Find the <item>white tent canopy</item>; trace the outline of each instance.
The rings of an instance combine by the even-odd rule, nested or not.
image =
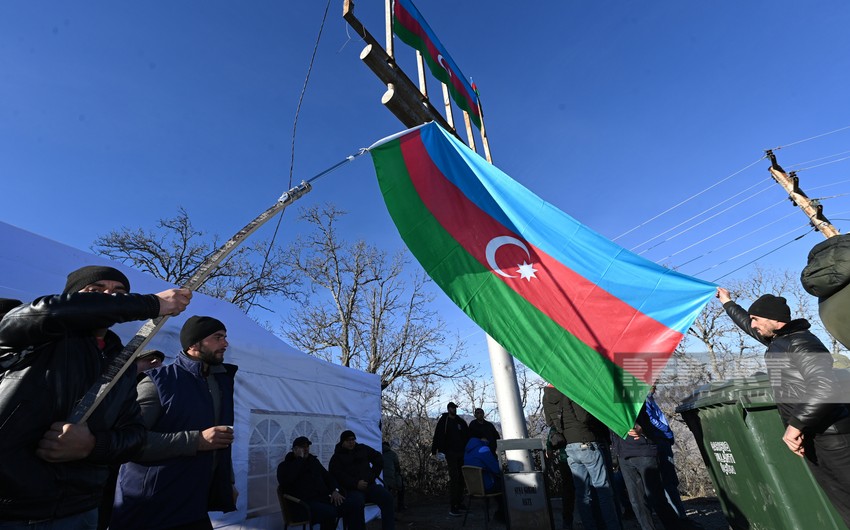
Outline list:
[[[236,379],[233,460],[239,497],[236,512],[228,514],[213,513],[214,526],[232,528],[282,528],[276,494],[276,467],[297,436],[306,435],[313,441],[312,451],[327,465],[341,431],[351,428],[357,435],[359,441],[380,450],[380,381],[378,376],[325,362],[296,350],[256,323],[231,304],[197,293],[185,313],[169,320],[148,346],[166,352],[171,360],[179,350],[179,329],[190,315],[213,315],[227,326],[229,346],[225,361],[240,366]],[[129,278],[133,293],[156,293],[173,286],[138,271],[0,222],[0,237],[4,250],[0,260],[0,297],[30,301],[42,295],[61,293],[67,273],[82,266],[94,264],[109,265],[121,269]],[[113,328],[126,342],[134,335],[142,322],[121,324]]]

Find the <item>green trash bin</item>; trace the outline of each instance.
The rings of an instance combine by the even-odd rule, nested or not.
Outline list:
[[[677,407],[676,412],[681,414],[694,436],[716,490],[723,512],[732,528],[754,530],[847,529],[840,517],[815,481],[803,459],[789,451],[782,439],[784,428],[776,406],[767,375],[706,385],[698,389]]]

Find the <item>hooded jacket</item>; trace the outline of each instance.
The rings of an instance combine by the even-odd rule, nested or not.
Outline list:
[[[39,441],[53,422],[66,421],[76,403],[95,382],[109,362],[123,347],[117,335],[107,331],[102,351],[93,334],[95,330],[107,328],[116,323],[157,317],[160,304],[155,295],[83,293],[72,293],[65,295],[46,296],[10,311],[0,322],[0,353],[27,352],[16,363],[0,374],[0,520],[32,520],[61,518],[90,510],[99,506],[109,473],[109,465],[125,462],[140,449],[146,437],[136,398],[134,366],[128,369],[86,422],[95,439],[95,448],[84,460],[50,464],[36,456],[35,451]]]
[[[471,438],[466,445],[464,457],[464,465],[480,467],[483,469],[483,480],[485,491],[490,492],[494,491],[497,481],[501,474],[501,470],[498,461],[486,443],[477,438]]]

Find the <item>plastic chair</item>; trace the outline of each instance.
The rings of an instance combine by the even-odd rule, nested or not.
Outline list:
[[[277,493],[285,530],[291,525],[298,526],[303,530],[311,528],[311,515],[309,505],[297,497],[283,493],[280,487],[277,487]],[[306,514],[306,518],[301,519],[297,519],[294,514],[295,512],[294,508],[296,505],[300,506]]]
[[[502,492],[487,493],[484,486],[483,475],[483,468],[475,466],[463,465],[462,471],[467,490],[469,494],[467,501],[467,508],[463,522],[464,527],[471,507],[471,502],[473,498],[483,498],[485,502],[485,530],[489,525],[489,498],[501,496]]]

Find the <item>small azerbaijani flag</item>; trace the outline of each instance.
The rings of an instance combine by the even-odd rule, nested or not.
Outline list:
[[[448,87],[450,93],[459,107],[467,112],[475,125],[480,128],[481,124],[475,92],[422,16],[410,0],[393,0],[394,32],[402,41],[421,52],[433,75]]]
[[[716,292],[713,284],[663,268],[618,246],[533,194],[432,122],[380,141],[370,148],[384,200],[404,242],[438,286],[478,325],[528,367],[559,389],[622,436],[631,429],[649,388],[696,317]]]

